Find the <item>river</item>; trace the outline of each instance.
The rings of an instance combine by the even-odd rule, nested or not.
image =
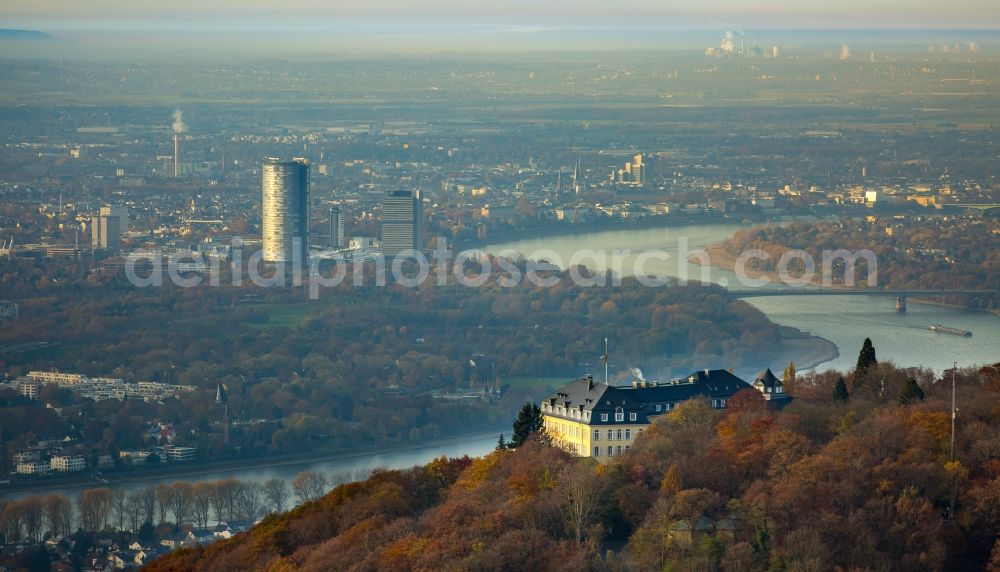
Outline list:
[[[894,298],[873,296],[783,296],[746,299],[775,323],[796,328],[826,339],[837,346],[840,355],[819,365],[821,369],[832,368],[845,370],[853,367],[864,338],[871,337],[880,361],[890,361],[902,366],[924,366],[940,372],[957,362],[960,367],[1000,362],[1000,317],[993,314],[918,303],[911,299],[905,314],[896,314]],[[707,224],[703,225],[602,231],[580,234],[537,238],[486,245],[483,249],[495,255],[513,251],[527,258],[542,259],[565,266],[577,252],[625,250],[632,251],[617,266],[623,276],[640,275],[670,276],[694,280],[709,280],[717,284],[743,288],[734,273],[718,268],[701,266],[689,262],[686,254],[706,246],[721,243],[746,225],[736,224]],[[933,322],[974,332],[971,338],[932,333],[926,329]],[[602,270],[613,266],[612,256],[583,256],[578,262]],[[640,256],[654,250],[664,251],[670,258],[663,260],[646,258],[645,264]],[[786,364],[770,364],[780,371]],[[723,364],[705,364],[709,367],[721,367]]]
[[[377,468],[392,469],[402,469],[425,464],[438,457],[482,456],[495,448],[499,436],[495,433],[473,434],[467,437],[383,452],[349,454],[326,460],[304,459],[292,462],[284,462],[276,466],[267,466],[267,459],[260,460],[263,465],[201,473],[193,476],[183,475],[130,480],[124,483],[106,485],[113,488],[123,488],[129,493],[153,485],[183,481],[192,483],[216,481],[229,478],[262,482],[272,478],[279,478],[289,482],[303,471],[313,471],[335,478],[354,478]],[[83,489],[103,486],[95,481],[84,485],[80,484],[63,486],[55,485],[50,489],[4,494],[0,492],[0,500],[10,500],[33,495],[62,494],[74,499]]]
[[[1000,362],[1000,318],[992,314],[910,302],[906,315],[896,314],[892,297],[846,296],[807,297],[787,296],[747,299],[774,322],[799,329],[829,340],[839,348],[840,356],[820,364],[821,368],[851,369],[865,336],[872,338],[880,361],[890,360],[900,365],[929,367],[939,372],[957,362],[961,366]],[[492,253],[519,252],[524,256],[568,263],[576,252],[593,251],[631,250],[618,265],[623,275],[635,275],[644,252],[661,251],[670,256],[665,260],[648,260],[638,269],[641,274],[707,280],[739,287],[738,279],[730,271],[689,263],[685,252],[684,239],[687,251],[722,242],[744,226],[736,224],[710,224],[693,226],[600,231],[591,233],[538,238],[487,245],[484,250]],[[309,460],[270,467],[249,467],[196,475],[134,481],[121,485],[130,491],[161,482],[184,480],[191,482],[211,481],[231,477],[243,480],[292,479],[301,471],[311,470],[329,474],[350,475],[376,468],[404,468],[426,463],[439,456],[483,455],[494,448],[497,436],[479,434],[460,439],[380,453],[354,455],[321,461]],[[925,327],[932,323],[939,323],[975,332],[972,338],[931,333]],[[576,261],[594,268],[604,269],[613,266],[609,253],[607,259],[593,258]],[[84,488],[98,485],[57,487],[47,492],[75,495]],[[775,363],[770,366],[779,371],[787,364]],[[14,498],[42,492],[9,495]],[[722,364],[705,364],[709,367],[722,367]]]

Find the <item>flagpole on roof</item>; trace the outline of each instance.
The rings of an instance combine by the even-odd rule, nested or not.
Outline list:
[[[605,344],[605,352],[604,356],[605,368],[605,385],[609,385],[609,377],[608,373],[609,369],[608,365],[609,361],[608,342],[608,338],[604,338]]]

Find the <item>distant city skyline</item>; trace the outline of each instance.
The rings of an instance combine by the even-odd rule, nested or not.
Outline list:
[[[146,0],[142,1],[104,0],[82,3],[59,0],[41,0],[29,3],[2,0],[0,27],[51,30],[91,29],[118,30],[242,30],[291,28],[312,30],[337,29],[389,33],[427,29],[480,27],[484,30],[515,32],[598,30],[653,30],[728,29],[746,27],[781,30],[798,29],[997,29],[1000,25],[1000,12],[991,0],[957,0],[945,3],[929,0],[868,2],[861,0],[807,0],[790,4],[784,0],[762,0],[751,3],[739,0],[708,0],[696,5],[675,0],[626,0],[617,3],[595,0],[552,0],[542,3],[525,0],[470,2],[451,0],[408,1],[404,0],[342,0],[335,2],[300,0],[278,4],[261,0],[201,2],[193,0]]]

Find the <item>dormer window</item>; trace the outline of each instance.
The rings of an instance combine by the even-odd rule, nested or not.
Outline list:
[[[618,422],[623,422],[624,420],[624,412],[622,408],[618,407],[615,412],[615,421]]]
[[[609,415],[606,413],[602,413],[601,416],[601,421],[603,422],[607,422],[608,420]]]

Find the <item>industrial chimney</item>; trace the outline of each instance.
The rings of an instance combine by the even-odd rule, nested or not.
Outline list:
[[[179,135],[186,130],[186,126],[183,120],[183,116],[181,110],[175,110],[172,116],[173,121],[172,126],[174,136],[173,140],[174,144],[174,153],[173,157],[174,169],[174,176],[176,179],[179,175]]]

